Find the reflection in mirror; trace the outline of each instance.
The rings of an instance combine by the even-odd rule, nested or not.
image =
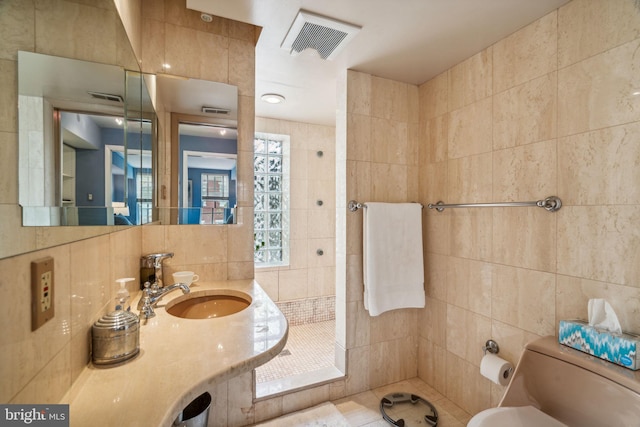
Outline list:
[[[19,119],[20,133],[19,200],[23,210],[23,226],[77,225],[129,225],[150,222],[152,202],[148,186],[152,185],[151,161],[142,163],[143,159],[151,157],[151,138],[154,119],[152,106],[139,72],[127,72],[121,67],[19,51]],[[108,147],[121,147],[114,151]]]
[[[179,145],[178,204],[179,209],[178,224],[227,224],[234,223],[234,210],[236,206],[237,140],[237,130],[201,123],[178,123]]]
[[[237,200],[237,136],[238,98],[237,87],[221,83],[192,79],[177,78],[164,75],[157,75],[158,99],[166,111],[171,112],[171,154],[170,207],[168,215],[159,215],[171,224],[232,224],[237,222],[235,211]]]

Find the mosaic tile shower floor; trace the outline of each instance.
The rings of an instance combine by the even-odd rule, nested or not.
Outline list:
[[[256,383],[263,383],[296,375],[315,371],[322,368],[333,366],[335,358],[335,320],[326,321],[295,326],[290,326],[288,341],[283,351],[268,363],[256,369]]]

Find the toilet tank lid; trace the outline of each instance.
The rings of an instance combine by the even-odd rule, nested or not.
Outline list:
[[[569,347],[560,344],[556,336],[548,336],[534,340],[525,346],[525,350],[532,351],[564,361],[588,370],[611,380],[639,394],[640,394],[640,371],[634,371],[592,356]]]

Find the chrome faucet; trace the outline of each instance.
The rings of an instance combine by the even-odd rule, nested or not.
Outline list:
[[[184,283],[177,283],[166,287],[160,288],[153,284],[153,285],[147,282],[144,285],[143,297],[139,300],[137,309],[140,311],[140,316],[147,318],[154,317],[155,313],[153,309],[164,296],[176,289],[180,288],[185,295],[190,292],[189,286]]]

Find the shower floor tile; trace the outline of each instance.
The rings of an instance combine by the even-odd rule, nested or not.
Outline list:
[[[294,326],[290,326],[288,340],[284,350],[277,356],[266,364],[255,369],[257,385],[263,383],[319,370],[328,367],[333,367],[335,360],[335,320]]]

